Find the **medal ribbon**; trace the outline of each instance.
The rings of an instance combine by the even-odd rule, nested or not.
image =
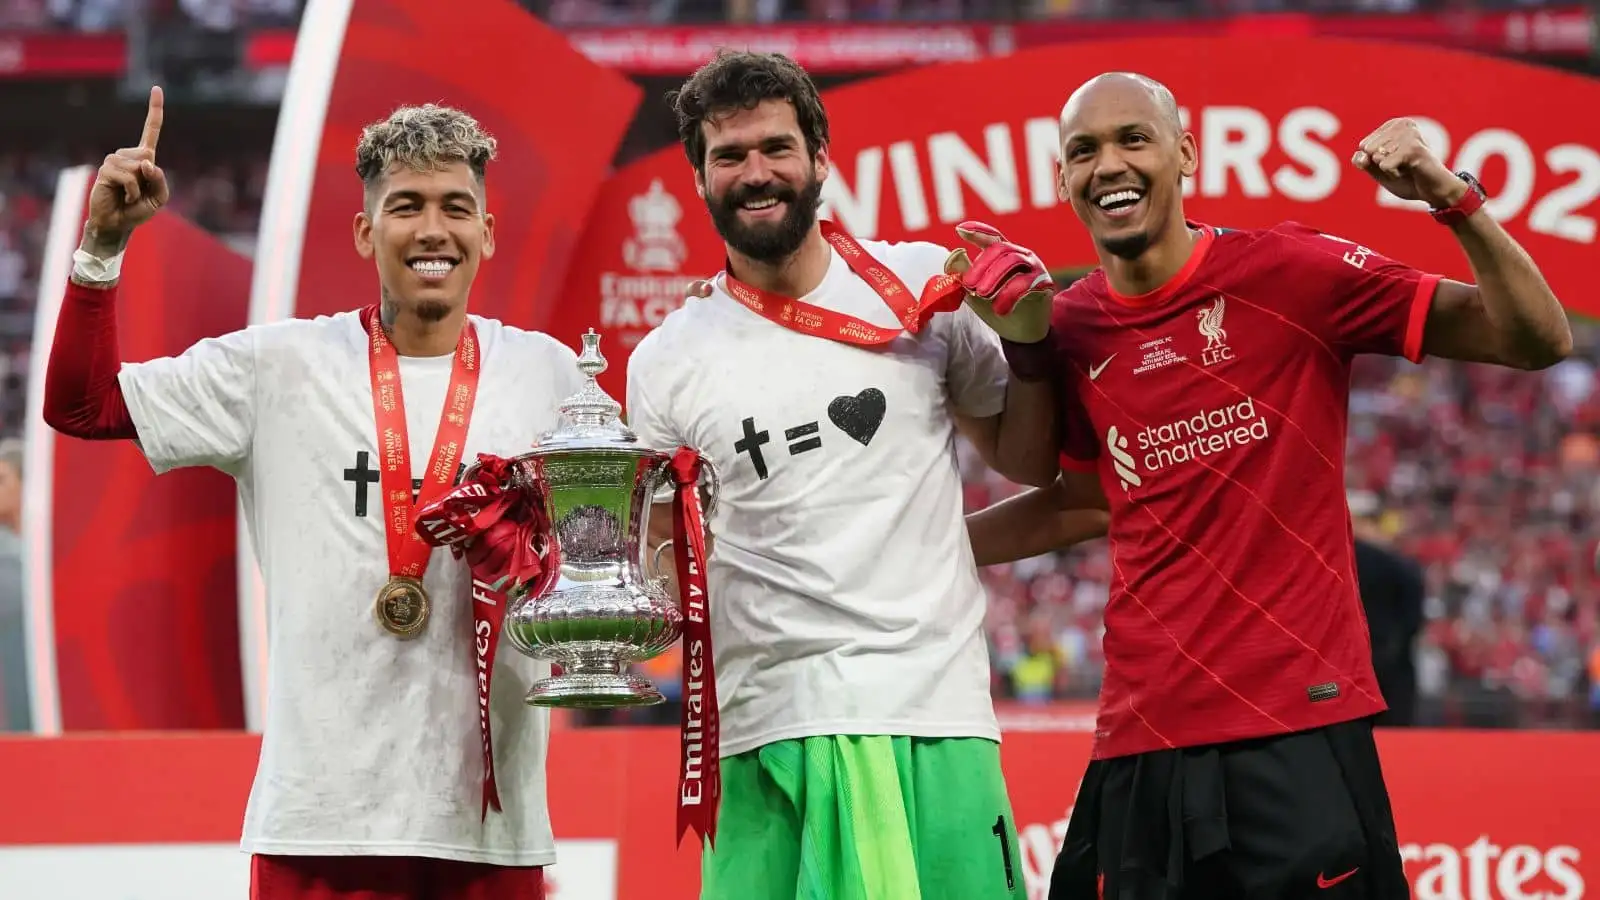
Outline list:
[[[369,338],[370,371],[390,575],[422,579],[432,549],[412,527],[412,511],[448,490],[455,482],[467,435],[478,386],[481,361],[474,325],[467,320],[455,352],[451,377],[432,452],[420,492],[413,502],[411,458],[397,351],[384,332],[377,306],[362,311]]]
[[[680,844],[686,830],[693,829],[703,842],[713,846],[720,795],[719,715],[708,604],[703,517],[698,488],[702,464],[700,454],[686,446],[676,452],[669,467],[675,484],[673,507],[673,541],[676,571],[683,613],[682,711],[677,840]]]
[[[466,560],[472,571],[473,638],[477,679],[477,712],[483,760],[481,820],[490,808],[501,811],[494,764],[490,703],[493,673],[508,598],[518,586],[532,583],[535,596],[542,591],[544,580],[559,571],[553,560],[542,560],[538,548],[548,531],[542,505],[515,487],[510,460],[479,453],[478,466],[467,481],[417,511],[416,531],[429,546],[449,546],[454,557]]]
[[[859,346],[874,346],[888,343],[904,332],[915,334],[937,313],[958,310],[964,299],[964,290],[958,277],[942,273],[926,282],[919,297],[913,297],[904,283],[890,270],[871,257],[857,241],[831,221],[823,220],[818,223],[823,236],[855,273],[870,285],[892,310],[902,327],[897,329],[879,327],[852,316],[750,286],[725,272],[725,288],[732,297],[758,315],[792,330]]]

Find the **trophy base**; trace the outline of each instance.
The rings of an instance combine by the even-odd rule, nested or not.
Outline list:
[[[532,706],[588,709],[650,706],[665,702],[665,698],[649,680],[633,674],[570,672],[536,682],[525,697],[525,702]]]

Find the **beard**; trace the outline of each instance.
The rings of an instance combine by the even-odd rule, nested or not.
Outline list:
[[[1100,239],[1099,244],[1108,254],[1127,260],[1137,260],[1149,247],[1151,242],[1150,235],[1145,230],[1136,233],[1109,238]]]
[[[432,324],[443,320],[448,317],[451,311],[450,305],[440,300],[428,299],[414,302],[413,313],[421,322]]]
[[[380,288],[381,303],[380,307],[381,321],[387,326],[393,326],[403,303],[408,306],[413,315],[422,323],[431,324],[442,321],[450,315],[451,307],[449,303],[435,299],[412,300],[408,302],[399,300],[385,287]]]
[[[814,167],[812,173],[798,190],[783,182],[775,181],[759,186],[730,188],[720,197],[707,197],[707,206],[716,229],[730,248],[751,259],[765,263],[776,263],[795,253],[815,223],[820,202],[821,181],[816,179]],[[744,204],[769,198],[788,204],[784,216],[777,222],[746,225],[738,216]]]

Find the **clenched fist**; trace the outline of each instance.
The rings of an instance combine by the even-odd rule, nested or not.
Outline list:
[[[1396,118],[1386,122],[1362,141],[1352,160],[1354,165],[1366,172],[1393,195],[1404,200],[1423,201],[1435,209],[1446,209],[1454,206],[1466,193],[1469,186],[1443,163],[1426,143],[1416,122],[1408,118]]]
[[[156,148],[163,119],[163,92],[155,86],[151,91],[143,133],[137,146],[120,149],[107,156],[97,173],[89,198],[84,247],[101,256],[120,252],[134,229],[151,219],[169,200],[169,190],[164,174],[156,162]]]

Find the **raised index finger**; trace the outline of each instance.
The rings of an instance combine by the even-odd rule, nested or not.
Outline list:
[[[163,121],[164,107],[164,96],[162,90],[159,86],[153,86],[151,90],[146,119],[139,145],[141,149],[155,151]]]

